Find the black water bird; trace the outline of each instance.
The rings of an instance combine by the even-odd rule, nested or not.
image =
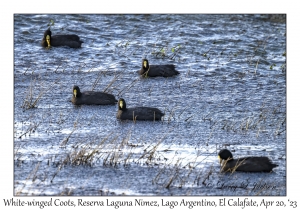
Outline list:
[[[157,108],[147,107],[140,107],[128,108],[127,109],[125,100],[122,98],[120,98],[118,102],[118,106],[117,119],[124,120],[132,120],[134,121],[139,120],[156,121],[161,120],[162,116],[164,116],[164,113],[158,109]]]
[[[72,100],[71,100],[74,105],[112,105],[116,104],[117,101],[113,95],[111,94],[106,93],[102,92],[89,91],[81,92],[78,86],[74,86],[73,89],[73,95]]]
[[[142,66],[141,70],[138,71],[138,75],[139,74],[144,77],[157,77],[161,76],[162,77],[170,77],[179,74],[179,73],[176,69],[175,71],[175,67],[173,64],[165,65],[149,65],[149,63],[147,59],[143,59],[142,62]]]
[[[69,35],[53,35],[52,37],[52,33],[49,27],[44,33],[44,36],[41,43],[43,47],[47,47],[48,48],[52,46],[54,47],[63,46],[68,46],[72,48],[80,48],[83,41],[81,41],[78,35],[73,35],[75,34]]]
[[[222,149],[218,154],[218,156],[222,168],[221,171],[226,172],[242,171],[245,172],[271,172],[273,168],[277,167],[279,165],[272,163],[272,161],[267,157],[258,157],[260,156],[255,157],[251,156],[252,157],[244,157],[236,159],[233,159],[233,155],[230,151],[226,149]]]

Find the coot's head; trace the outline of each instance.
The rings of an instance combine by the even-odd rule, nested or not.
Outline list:
[[[232,154],[229,150],[225,149],[223,149],[218,153],[218,157],[220,161],[221,164],[223,160],[227,161],[228,160],[233,159],[233,155]]]
[[[44,38],[46,41],[48,46],[46,47],[51,47],[51,41],[50,43],[51,35],[52,34],[49,27],[44,33]]]
[[[124,99],[122,98],[120,98],[118,102],[118,106],[119,110],[126,110],[126,103]]]
[[[81,94],[79,87],[75,85],[73,88],[73,95],[75,98],[80,96]]]
[[[142,68],[147,69],[149,68],[149,63],[147,59],[143,59],[142,62]]]

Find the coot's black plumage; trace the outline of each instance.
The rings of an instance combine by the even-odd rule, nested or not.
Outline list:
[[[273,168],[277,167],[279,165],[272,163],[272,161],[267,157],[246,157],[235,159],[234,160],[232,154],[229,150],[225,149],[222,149],[218,154],[219,160],[220,158],[220,163],[222,167],[222,171],[225,172],[243,171],[244,172],[271,172]]]
[[[83,41],[81,41],[78,35],[56,35],[52,36],[52,33],[49,27],[44,33],[44,36],[41,43],[43,47],[49,47],[54,46],[52,47],[64,46],[68,46],[72,48],[80,48]]]
[[[147,59],[143,59],[142,62],[142,66],[141,70],[138,71],[138,74],[142,75],[144,77],[156,77],[160,76],[165,77],[170,77],[179,74],[179,73],[176,69],[175,71],[175,67],[173,64],[165,65],[149,65],[149,63]]]
[[[124,120],[134,120],[132,121],[139,120],[143,120],[154,121],[161,120],[162,116],[164,116],[164,112],[163,114],[159,109],[150,107],[140,107],[128,108],[127,109],[125,100],[122,98],[120,98],[118,102],[118,106],[117,119]]]
[[[74,105],[84,105],[82,104],[89,105],[111,105],[116,104],[117,101],[113,95],[108,93],[100,92],[89,91],[81,92],[78,86],[74,86],[73,89],[73,95],[72,100],[71,100]]]

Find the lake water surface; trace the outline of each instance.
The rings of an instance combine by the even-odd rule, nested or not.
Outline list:
[[[200,195],[286,195],[286,21],[275,21],[266,15],[230,15],[174,14],[128,15],[43,14],[14,14],[14,195]],[[71,101],[73,85],[78,85],[82,91],[91,90],[108,92],[125,99],[128,107],[141,106],[157,107],[166,113],[162,122],[121,122],[116,119],[117,105],[107,106],[74,106]],[[223,147],[232,151],[235,158],[246,156],[267,156],[279,165],[272,173],[239,173],[221,174],[217,153]],[[81,49],[62,47],[43,49],[40,44],[44,32],[51,23],[52,34],[78,34],[84,42]],[[145,56],[153,64],[174,64],[181,74],[170,78],[140,78],[137,73]]]

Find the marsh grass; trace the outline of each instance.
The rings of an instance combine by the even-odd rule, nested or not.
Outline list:
[[[73,129],[67,137],[61,142],[60,147],[62,147],[66,146],[66,145],[68,142],[73,133],[77,130],[77,126],[78,122],[76,121],[74,124]]]
[[[206,180],[209,180],[210,177],[213,173],[213,167],[211,166],[209,171],[208,172],[204,177],[202,183],[203,185],[207,186],[208,184],[207,185]],[[199,185],[201,176],[197,176],[194,182],[195,183],[196,183],[198,187]]]
[[[183,46],[179,44],[179,45],[173,47],[169,47],[168,44],[169,43],[160,43],[158,41],[152,49],[151,55],[157,58],[167,58],[171,60],[175,60],[177,58],[178,61],[182,60],[181,59],[181,55],[180,55],[182,47]]]
[[[207,185],[205,182],[213,174],[215,174],[213,164],[210,163],[210,169],[206,175],[204,173],[204,168],[199,166],[201,164],[206,160],[208,156],[199,160],[202,152],[198,151],[196,156],[190,160],[186,157],[182,158],[177,156],[177,152],[175,150],[173,158],[169,159],[168,161],[162,162],[159,166],[160,169],[156,175],[152,180],[152,183],[163,187],[168,189],[173,188],[185,188],[187,185],[198,186],[200,185],[201,179],[203,179],[202,184]],[[185,164],[182,163],[185,161]]]
[[[44,87],[42,86],[46,86],[43,84],[45,83],[37,84],[36,78],[33,80],[32,80],[27,92],[24,100],[23,101],[23,105],[22,103],[21,108],[26,109],[24,110],[35,108],[37,107],[38,103],[42,98],[44,94],[48,92],[49,90],[51,91],[54,84],[53,84],[48,87],[48,84],[47,87]],[[36,93],[35,88],[38,87],[43,87],[41,89],[39,93]]]
[[[158,151],[159,147],[167,136],[168,133],[161,137],[156,143],[143,146],[142,145],[129,143],[131,139],[131,130],[124,137],[119,134],[115,134],[111,133],[102,139],[97,144],[96,141],[97,137],[87,137],[79,141],[76,145],[72,146],[72,148],[65,157],[59,164],[58,171],[65,165],[83,165],[92,166],[101,163],[105,166],[116,167],[121,165],[126,167],[132,163],[139,164],[145,163],[147,165],[156,165],[158,160],[163,159]],[[140,153],[141,150],[144,153]]]
[[[130,158],[132,155],[131,149],[127,155],[123,155],[126,154],[123,150],[126,149],[127,151],[127,147],[129,136],[123,138],[119,144],[118,141],[120,135],[114,135],[113,136],[111,132],[109,135],[105,137],[98,143],[96,143],[96,136],[95,139],[91,141],[91,139],[87,138],[83,140],[79,143],[73,147],[74,149],[70,151],[62,163],[62,165],[68,164],[75,165],[85,165],[92,166],[100,161],[105,166],[111,166],[115,167],[123,162],[125,167],[128,163],[129,165]]]
[[[232,159],[226,159],[228,160],[223,160],[220,171],[223,172],[231,172],[232,175],[235,171],[236,173],[237,168],[243,164],[246,159],[240,160],[242,161],[237,161],[235,166],[232,168],[226,168],[226,166],[227,162],[231,160]]]
[[[38,162],[35,167],[26,178],[24,182],[22,188],[21,186],[19,190],[18,188],[16,192],[15,190],[15,195],[21,195],[22,192],[28,184],[26,183],[30,181],[30,182],[34,182],[35,181],[37,177],[37,173],[39,169],[40,165],[40,162]]]
[[[171,176],[170,176],[165,184],[165,188],[170,188],[171,184],[177,180],[178,179],[180,179],[180,175],[179,177],[180,173],[181,163],[180,159],[178,159],[173,168],[171,172]]]
[[[87,144],[83,146],[79,148],[81,149],[76,149],[72,151],[69,155],[66,160],[69,164],[76,165],[90,165],[91,167],[91,163],[93,162],[95,156],[98,152],[97,148],[93,149],[90,149]]]
[[[83,140],[73,147],[75,149],[70,151],[68,156],[66,158],[66,162],[67,164],[76,165],[87,165],[92,166],[93,161],[96,159],[96,157],[98,161],[99,157],[97,158],[96,155],[100,153],[99,152],[104,147],[104,143],[108,140],[108,137],[104,137],[95,147],[91,147],[92,142],[89,141],[89,139],[85,139]]]
[[[216,128],[228,131],[228,132],[241,133],[245,133],[255,131],[258,138],[261,132],[270,132],[274,135],[279,135],[286,131],[285,118],[284,112],[279,115],[270,108],[267,107],[260,110],[262,111],[250,115],[252,116],[245,116],[244,118],[236,119],[223,119],[218,122],[214,119],[210,118],[204,117],[203,120],[209,120],[213,122],[211,128]]]
[[[108,69],[111,67],[107,67],[106,69],[99,71],[95,80],[92,85],[91,91],[93,91],[95,89],[99,82],[102,77],[103,76],[107,76]],[[108,92],[109,88],[121,77],[122,77],[122,74],[121,73],[117,73],[117,75],[116,73],[111,81],[103,91],[104,92]],[[112,63],[111,65],[113,65]]]
[[[18,138],[21,139],[22,137],[27,135],[27,133],[30,137],[31,133],[34,133],[38,127],[40,124],[41,126],[42,121],[39,122],[35,122],[31,123],[30,124],[26,131],[19,136]]]
[[[118,92],[117,96],[120,96],[125,93],[129,91],[133,86],[137,84],[140,79],[141,78],[136,78],[138,79],[133,80],[130,84],[126,86]]]
[[[148,53],[155,57],[164,59],[165,58],[173,60],[175,60],[177,57],[179,61],[181,58],[181,51],[184,47],[180,44],[175,45],[171,47],[169,45],[169,41],[158,38],[155,42],[156,43],[151,44],[151,45],[142,43],[135,38],[137,37],[127,37],[127,38],[120,41],[120,42],[116,43],[114,47],[114,51],[118,56],[122,56],[127,58],[130,59],[130,57],[137,55],[143,55],[143,57],[147,57]]]

